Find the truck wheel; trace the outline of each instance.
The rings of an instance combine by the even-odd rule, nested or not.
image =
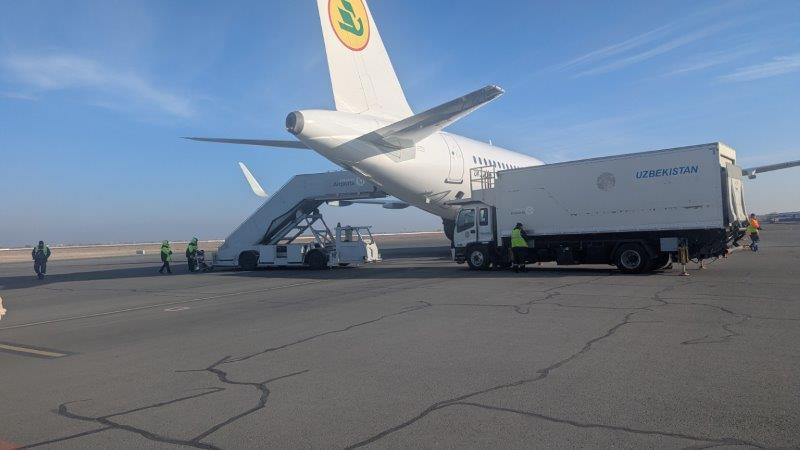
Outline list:
[[[624,244],[618,250],[616,258],[616,266],[624,273],[636,274],[645,272],[650,267],[650,257],[644,248],[644,247],[638,244]]]
[[[485,246],[476,246],[470,247],[467,252],[467,262],[471,270],[489,270],[491,263],[491,259]]]
[[[307,263],[309,267],[315,270],[322,270],[327,268],[327,261],[325,256],[322,252],[318,251],[314,251],[307,255]]]
[[[239,267],[244,270],[248,270],[248,271],[257,269],[258,261],[259,257],[259,253],[254,251],[247,251],[241,253],[239,257]]]

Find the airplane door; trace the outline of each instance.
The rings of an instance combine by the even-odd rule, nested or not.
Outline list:
[[[445,134],[441,134],[442,137],[448,149],[449,157],[449,172],[445,182],[456,184],[461,184],[463,180],[464,165],[463,154],[457,142],[452,136]]]

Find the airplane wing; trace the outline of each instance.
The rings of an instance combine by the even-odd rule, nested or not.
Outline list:
[[[416,143],[441,130],[503,94],[503,90],[497,86],[490,85],[463,96],[397,122],[362,136],[361,139],[385,148],[398,149],[413,147]]]
[[[353,204],[371,204],[380,205],[386,209],[404,209],[410,206],[409,204],[398,200],[386,199],[366,199],[362,200],[344,200],[328,201],[327,204],[331,206],[340,207],[349,206]]]
[[[257,197],[265,198],[268,197],[267,192],[262,188],[260,184],[255,178],[245,164],[239,161],[239,166],[243,173],[251,189]]]
[[[309,149],[306,145],[298,141],[270,140],[242,139],[214,138],[200,137],[184,137],[184,139],[206,142],[249,145],[284,148],[303,149]]]
[[[779,170],[800,166],[800,160],[796,160],[798,161],[793,161],[775,164],[743,169],[741,175],[746,176],[750,179],[754,179],[758,176],[756,175],[761,173]]]

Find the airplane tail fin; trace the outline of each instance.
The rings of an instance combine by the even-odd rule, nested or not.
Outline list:
[[[408,104],[369,9],[366,0],[317,0],[335,103],[337,110],[355,113],[365,113],[389,119],[403,119],[413,114]]]

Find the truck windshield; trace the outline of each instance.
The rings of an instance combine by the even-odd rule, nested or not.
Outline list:
[[[475,224],[475,209],[465,209],[460,212],[457,221],[456,227],[458,232],[464,231],[473,228]]]

